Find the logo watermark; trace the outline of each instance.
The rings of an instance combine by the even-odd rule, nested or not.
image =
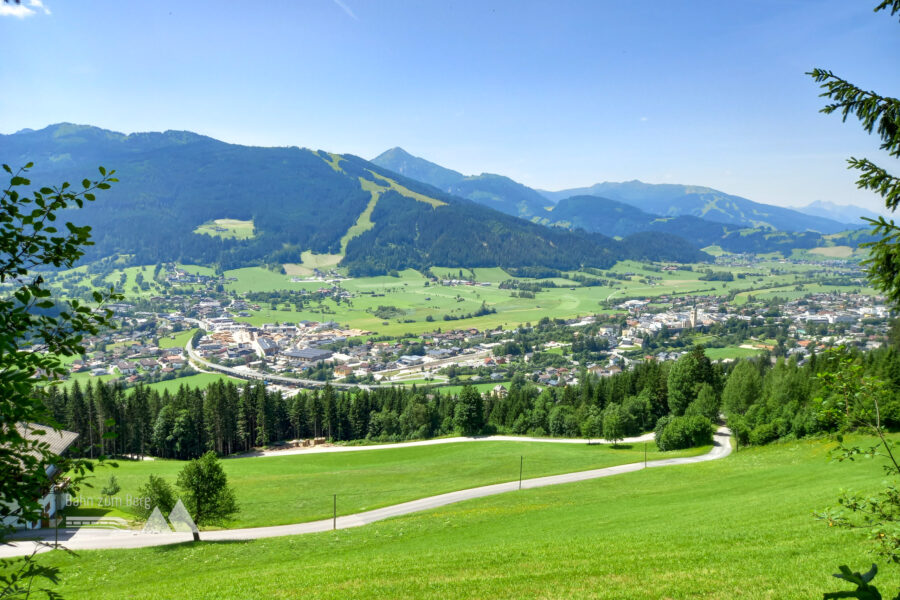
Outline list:
[[[127,494],[124,497],[114,496],[92,497],[80,496],[67,496],[65,506],[70,507],[93,508],[143,508],[147,510],[151,509],[151,499],[148,497],[138,497]]]

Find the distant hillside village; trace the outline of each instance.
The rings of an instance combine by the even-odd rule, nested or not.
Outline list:
[[[177,270],[170,275],[174,281],[207,285],[206,291],[110,305],[121,325],[118,330],[87,339],[88,352],[68,365],[73,378],[102,376],[129,385],[162,381],[211,370],[243,378],[265,379],[302,386],[328,381],[346,385],[404,384],[437,385],[465,382],[506,382],[519,372],[538,384],[551,386],[576,384],[580,370],[607,377],[646,360],[675,360],[698,340],[714,352],[727,345],[715,360],[731,361],[734,357],[762,353],[804,360],[817,349],[840,344],[869,349],[880,347],[891,314],[880,297],[857,293],[811,293],[800,299],[739,305],[711,295],[627,299],[610,307],[616,312],[563,320],[547,320],[513,329],[458,328],[383,340],[368,331],[351,328],[333,321],[304,321],[253,325],[245,320],[260,304],[214,292],[222,277],[191,275]],[[322,296],[346,299],[350,294],[335,285],[315,291]],[[443,285],[469,285],[466,280],[443,280]],[[167,310],[140,310],[151,306]]]

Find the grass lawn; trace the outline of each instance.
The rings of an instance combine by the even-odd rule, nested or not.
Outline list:
[[[184,348],[188,340],[192,338],[197,329],[193,329],[173,334],[169,336],[159,337],[159,348],[168,348],[173,347]]]
[[[98,376],[94,376],[88,371],[70,374],[66,380],[56,385],[59,385],[71,389],[71,388],[77,380],[82,388],[92,381],[95,386],[99,382],[107,382],[121,378],[121,375],[106,374]]]
[[[475,389],[482,393],[489,392],[498,385],[501,385],[506,388],[509,388],[511,382],[488,382],[486,383],[479,383],[471,384]],[[437,391],[444,395],[454,395],[460,393],[464,386],[462,385],[457,385],[453,386],[445,386],[437,388],[436,391]]]
[[[539,443],[477,442],[345,453],[238,458],[223,461],[230,482],[234,487],[241,512],[230,527],[248,527],[285,524],[325,518],[332,514],[333,493],[338,495],[338,513],[347,514],[465,488],[518,479],[520,457],[524,456],[525,478],[643,461],[643,445],[618,447]],[[105,469],[99,473],[98,481],[105,481],[108,472],[116,474],[121,486],[120,497],[134,496],[150,474],[161,476],[173,483],[186,462],[157,460],[153,461],[120,461],[117,469]],[[695,454],[707,450],[702,449],[662,455]],[[651,458],[661,454],[649,444]]]
[[[825,442],[801,442],[746,450],[721,461],[648,470],[592,481],[500,495],[338,532],[244,542],[186,544],[173,547],[41,555],[41,562],[61,567],[61,592],[68,598],[200,599],[235,598],[293,598],[311,595],[321,599],[372,598],[462,598],[749,599],[820,599],[824,592],[851,588],[830,576],[842,563],[863,571],[874,561],[864,532],[829,528],[810,514],[834,504],[840,488],[864,489],[882,481],[881,467],[873,462],[829,463]],[[893,594],[900,582],[897,569],[882,562],[875,584]]]
[[[199,373],[189,376],[148,384],[145,387],[154,389],[161,393],[165,390],[169,390],[170,394],[176,392],[183,385],[190,387],[195,387],[204,388],[211,383],[221,380],[226,381],[231,381],[237,384],[241,384],[245,383],[243,380],[232,378],[222,374],[214,373]]]
[[[808,252],[830,258],[835,258],[846,259],[851,257],[855,250],[849,246],[833,246],[829,247],[820,247],[812,249]]]
[[[733,346],[717,348],[706,348],[705,351],[707,357],[711,360],[731,359],[742,358],[759,355],[762,351],[757,349],[744,348]]]
[[[208,235],[225,239],[249,239],[254,237],[254,224],[252,220],[222,219],[217,219],[203,224],[195,229],[193,233]]]

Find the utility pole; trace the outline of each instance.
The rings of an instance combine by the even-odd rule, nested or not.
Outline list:
[[[54,487],[53,493],[54,501],[54,508],[55,510],[54,514],[56,518],[55,537],[54,548],[58,548],[58,537],[60,520],[59,495],[59,491],[58,487]]]
[[[519,484],[518,489],[521,490],[522,488],[522,480],[523,470],[524,456],[520,456],[520,465]]]

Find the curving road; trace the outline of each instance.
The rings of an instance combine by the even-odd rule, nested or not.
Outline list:
[[[239,379],[250,380],[257,380],[295,387],[308,388],[318,388],[330,383],[332,387],[340,389],[369,389],[374,386],[363,384],[350,384],[338,382],[327,382],[315,380],[284,377],[275,374],[263,373],[252,370],[241,370],[216,364],[206,360],[197,353],[193,347],[192,340],[189,339],[185,346],[189,359],[209,370],[220,372]]]
[[[504,483],[484,486],[433,496],[337,518],[289,525],[203,532],[200,537],[206,541],[238,541],[303,534],[356,527],[399,516],[437,508],[459,502],[519,490],[519,481]],[[709,453],[699,456],[656,460],[646,463],[635,463],[585,471],[529,479],[521,481],[521,490],[583,481],[638,471],[645,468],[690,464],[723,458],[731,454],[730,431],[725,427],[720,427],[715,434],[714,446]],[[172,544],[192,541],[191,533],[147,534],[129,531],[92,529],[85,529],[59,531],[60,544],[70,550],[111,549],[137,548]],[[43,540],[11,542],[0,546],[0,558],[19,556],[51,550],[55,532],[31,532],[32,535],[44,533]]]

